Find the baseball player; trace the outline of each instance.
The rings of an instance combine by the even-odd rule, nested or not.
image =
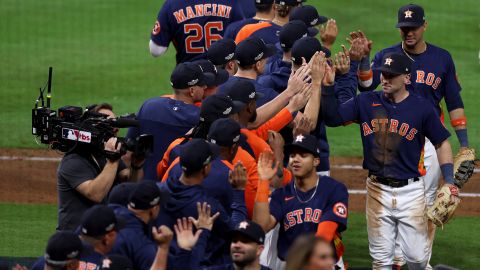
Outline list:
[[[238,66],[235,60],[235,53],[236,45],[233,39],[224,38],[213,43],[210,47],[207,52],[207,59],[215,65],[218,69],[222,69],[226,70],[230,76],[234,76],[238,69]]]
[[[284,187],[276,190],[272,193],[270,203],[268,202],[269,192],[269,181],[275,176],[278,163],[274,165],[272,152],[263,152],[258,162],[259,181],[253,215],[253,221],[257,222],[267,232],[274,228],[278,222],[280,229],[277,246],[279,260],[275,269],[283,269],[285,259],[289,248],[297,237],[303,234],[316,232],[317,236],[324,238],[335,246],[336,252],[337,266],[343,268],[343,263],[341,257],[343,253],[343,245],[340,238],[340,232],[346,230],[348,210],[348,193],[345,185],[327,176],[317,176],[315,168],[320,163],[317,140],[314,136],[306,134],[297,136],[292,144],[286,146],[285,150],[289,153],[289,166],[295,179]]]
[[[420,170],[422,166],[421,152],[427,137],[436,148],[439,163],[446,183],[445,187],[450,190],[452,203],[458,203],[458,190],[454,184],[451,147],[447,139],[450,135],[440,120],[433,106],[424,98],[410,92],[406,89],[411,71],[411,60],[403,53],[392,53],[384,56],[379,67],[383,91],[365,92],[357,96],[352,95],[348,101],[337,106],[334,96],[333,87],[325,87],[322,99],[326,111],[333,111],[337,114],[324,118],[344,123],[356,122],[360,124],[364,155],[363,167],[369,171],[367,182],[367,201],[366,206],[368,235],[370,254],[373,259],[373,269],[393,269],[395,242],[398,236],[400,247],[410,269],[426,269],[429,260],[427,219],[425,213],[426,203],[424,178]]]
[[[428,26],[423,8],[419,5],[409,4],[401,7],[398,11],[398,22],[396,26],[400,31],[402,42],[382,50],[376,54],[370,68],[368,55],[362,60],[359,71],[359,87],[360,91],[375,89],[380,83],[380,72],[374,69],[382,65],[381,60],[386,54],[394,52],[404,54],[413,62],[409,82],[406,87],[411,92],[424,97],[433,105],[443,121],[444,112],[439,104],[444,98],[451,124],[455,131],[461,147],[459,153],[468,151],[467,120],[465,115],[463,102],[460,94],[461,88],[456,74],[455,65],[449,52],[425,41],[424,34]],[[438,186],[438,182],[440,175],[440,167],[437,161],[435,149],[431,142],[427,140],[424,147],[423,162],[425,176],[424,180],[428,207],[433,204]],[[432,246],[435,229],[430,223],[432,233],[429,237]]]
[[[151,54],[156,57],[164,54],[172,41],[177,51],[176,58],[177,63],[188,61],[199,58],[210,46],[215,41],[221,39],[228,24],[234,21],[243,19],[243,13],[239,5],[238,1],[224,0],[188,1],[166,0],[159,12],[154,27],[151,33],[150,41],[149,45]]]
[[[255,0],[255,7],[256,11],[255,16],[251,17],[247,17],[246,19],[229,24],[225,32],[224,38],[227,38],[235,40],[236,36],[243,26],[260,22],[261,21],[269,21],[273,19],[275,15],[275,12],[273,6],[275,0]]]

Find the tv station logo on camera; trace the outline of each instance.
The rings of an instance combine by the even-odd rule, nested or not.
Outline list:
[[[87,143],[91,143],[91,134],[90,132],[75,130],[77,129],[62,128],[62,138],[69,140],[77,141]]]

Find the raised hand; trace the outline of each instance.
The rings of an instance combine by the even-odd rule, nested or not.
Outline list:
[[[173,233],[167,226],[163,225],[157,228],[153,226],[152,229],[152,236],[158,246],[167,247],[169,246],[171,241],[173,237]]]
[[[294,124],[293,133],[293,137],[295,137],[301,134],[309,134],[313,129],[313,124],[312,120],[305,115],[300,112],[299,112],[295,118],[293,122]]]
[[[211,231],[213,227],[214,222],[218,217],[221,214],[218,212],[211,216],[211,206],[204,202],[203,203],[197,202],[197,205],[198,219],[195,219],[192,217],[187,218],[194,224],[197,229],[205,229]]]
[[[244,190],[246,185],[247,180],[247,176],[246,169],[241,162],[237,162],[234,167],[234,168],[229,174],[229,181],[231,185],[234,189],[240,190]]]
[[[330,86],[334,84],[335,76],[335,71],[336,69],[334,61],[333,62],[331,65],[327,64],[326,67],[325,77],[324,78],[322,84],[326,86]]]
[[[304,62],[300,68],[299,68],[295,71],[292,70],[291,74],[289,78],[286,91],[292,96],[302,90],[305,86],[311,79],[310,72],[311,74],[311,68],[306,64],[304,59]]]
[[[285,143],[283,138],[281,134],[277,132],[270,130],[268,132],[268,141],[267,141],[271,148],[275,151],[281,151],[283,154],[283,148]]]
[[[265,151],[260,154],[257,165],[257,169],[259,177],[262,180],[271,180],[276,175],[278,167],[279,167],[279,161],[275,162],[273,153],[270,151]]]
[[[182,249],[186,250],[190,250],[194,247],[197,242],[202,231],[201,229],[197,230],[195,234],[193,234],[193,224],[191,220],[189,220],[185,217],[181,218],[183,219],[177,219],[177,224],[174,224],[174,229],[176,236],[178,246]]]
[[[368,39],[364,33],[360,30],[352,32],[350,32],[350,38],[347,38],[347,41],[351,44],[356,40],[362,44],[363,52],[361,53],[365,56],[369,55],[372,49],[373,41],[369,40]]]
[[[326,24],[327,25],[322,25],[320,28],[320,36],[322,43],[326,48],[330,49],[334,43],[338,34],[338,30],[336,22],[334,19],[329,19]]]
[[[350,68],[350,60],[349,53],[346,49],[344,45],[342,45],[343,52],[340,52],[336,54],[334,60],[333,60],[335,65],[336,71],[340,73],[341,74],[345,74],[349,72]]]
[[[315,84],[321,84],[322,81],[325,74],[325,60],[326,62],[325,53],[323,52],[316,52],[311,58],[309,63],[308,64],[311,68],[311,73],[312,83]]]
[[[313,93],[313,85],[309,83],[307,83],[304,88],[298,93],[293,96],[290,100],[286,108],[292,113],[298,111],[303,108],[305,107]]]

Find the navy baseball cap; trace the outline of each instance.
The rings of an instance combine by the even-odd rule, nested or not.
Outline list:
[[[228,118],[218,119],[218,120],[214,121],[210,127],[208,135],[208,140],[212,143],[220,146],[229,147],[239,142],[241,134],[240,130],[241,128],[239,124],[235,120]]]
[[[223,86],[222,92],[230,97],[235,105],[243,109],[250,101],[259,99],[259,98],[263,97],[263,94],[256,91],[255,86],[252,82],[242,79],[237,79],[235,80],[231,80],[225,84]]]
[[[291,54],[292,52],[292,62],[297,65],[302,65],[302,56],[308,63],[313,56],[317,51],[323,51],[326,57],[330,57],[331,53],[328,49],[322,46],[319,40],[313,37],[303,37],[295,42],[292,47]]]
[[[121,205],[126,206],[128,205],[129,199],[131,193],[135,188],[137,184],[138,183],[132,182],[126,182],[117,185],[113,187],[109,194],[108,199],[108,203],[111,204],[117,204]]]
[[[220,118],[225,118],[232,114],[239,112],[243,107],[240,105],[234,104],[233,100],[229,96],[222,94],[218,93],[207,97],[202,103],[200,110],[200,121],[203,122],[211,123],[216,120]]]
[[[320,152],[318,145],[318,140],[315,136],[308,134],[302,134],[297,136],[296,136],[291,144],[285,145],[285,148],[284,146],[286,152],[290,153],[294,148],[301,149],[310,153],[319,158]]]
[[[180,156],[179,154],[180,161],[180,165],[183,171],[189,173],[197,172],[212,161],[218,154],[218,147],[210,143],[203,139],[195,138],[184,144],[180,151]]]
[[[302,3],[303,2],[307,1],[305,0],[275,0],[275,3],[280,5],[295,6],[296,6]]]
[[[177,65],[173,71],[170,79],[172,87],[176,89],[185,89],[194,86],[201,86],[210,85],[214,84],[215,80],[215,76],[209,73],[205,73],[199,65],[195,63],[189,62],[185,62]]]
[[[110,232],[115,230],[117,231],[124,227],[124,221],[116,218],[116,217],[112,209],[105,205],[95,205],[89,209],[84,213],[82,217],[81,230],[80,230],[83,235],[94,237],[102,236]]]
[[[289,17],[290,22],[291,21],[296,20],[300,20],[304,22],[307,26],[315,26],[321,24],[322,24],[328,21],[328,18],[324,16],[319,15],[317,10],[314,6],[308,5],[304,5],[296,8],[292,11]]]
[[[261,245],[263,245],[265,240],[265,233],[260,225],[250,220],[245,220],[236,225],[234,229],[231,232],[232,237],[235,235],[242,235]]]
[[[211,61],[214,65],[224,65],[228,62],[235,59],[235,54],[236,44],[234,40],[225,38],[217,41],[213,43],[210,47],[207,52],[207,59]]]
[[[116,254],[111,254],[113,255],[109,255],[102,260],[101,270],[134,270],[133,265],[131,261],[128,257],[122,255]]]
[[[418,27],[422,26],[425,22],[425,17],[424,10],[421,6],[413,4],[409,4],[409,5],[402,6],[398,11],[398,21],[396,25],[397,28],[406,27]]]
[[[162,195],[155,181],[151,180],[143,180],[138,183],[134,190],[131,193],[129,201],[128,206],[134,209],[141,210],[147,210],[153,207],[162,203]]]
[[[387,73],[398,75],[404,74],[408,74],[411,72],[411,68],[412,62],[405,54],[397,53],[392,53],[390,54],[386,54],[382,59],[381,65],[374,70],[378,70]]]
[[[60,231],[51,236],[47,244],[46,250],[44,256],[47,265],[58,266],[63,266],[70,260],[79,259],[82,253],[83,249],[83,245],[78,235],[72,232],[68,231]]]
[[[204,59],[203,59],[193,62],[199,65],[202,69],[204,73],[213,74],[214,78],[215,78],[213,82],[210,82],[210,85],[207,81],[207,86],[209,87],[218,86],[224,83],[228,80],[229,76],[229,73],[223,69],[217,68],[213,63],[208,60]]]
[[[244,66],[252,65],[261,60],[269,57],[275,54],[276,52],[275,46],[272,44],[267,44],[260,38],[251,36],[239,43],[236,48],[235,52],[237,61],[239,65]]]
[[[280,46],[284,49],[291,49],[294,43],[298,40],[303,37],[310,36],[312,37],[317,35],[319,31],[314,27],[308,27],[303,21],[297,20],[291,20],[280,29],[279,36]]]

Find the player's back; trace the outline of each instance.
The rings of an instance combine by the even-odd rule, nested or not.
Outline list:
[[[243,13],[237,1],[227,0],[188,0],[184,1],[172,0],[167,0],[162,7],[158,15],[156,25],[151,35],[151,39],[157,46],[167,47],[171,40],[177,51],[176,57],[177,63],[188,61],[199,58],[210,46],[215,41],[221,39],[227,26],[232,22],[243,19]]]
[[[225,31],[224,38],[229,38],[233,40],[235,40],[236,37],[238,33],[245,25],[258,23],[260,20],[253,18],[248,18],[243,20],[232,22],[234,23],[229,24]]]
[[[131,128],[128,133],[128,138],[134,138],[141,134],[150,134],[154,135],[154,142],[153,153],[146,158],[144,169],[144,178],[152,180],[157,179],[157,175],[156,168],[158,163],[162,158],[164,153],[171,142],[183,135],[194,126],[198,124],[199,118],[199,109],[197,106],[173,99],[165,97],[157,97],[148,100],[143,104],[138,113],[137,117],[141,125],[137,128]]]
[[[237,44],[249,37],[257,37],[263,39],[264,42],[268,44],[275,44],[279,42],[279,31],[281,30],[281,26],[269,21],[262,21],[260,22],[246,25],[240,29],[236,36],[235,41]]]

